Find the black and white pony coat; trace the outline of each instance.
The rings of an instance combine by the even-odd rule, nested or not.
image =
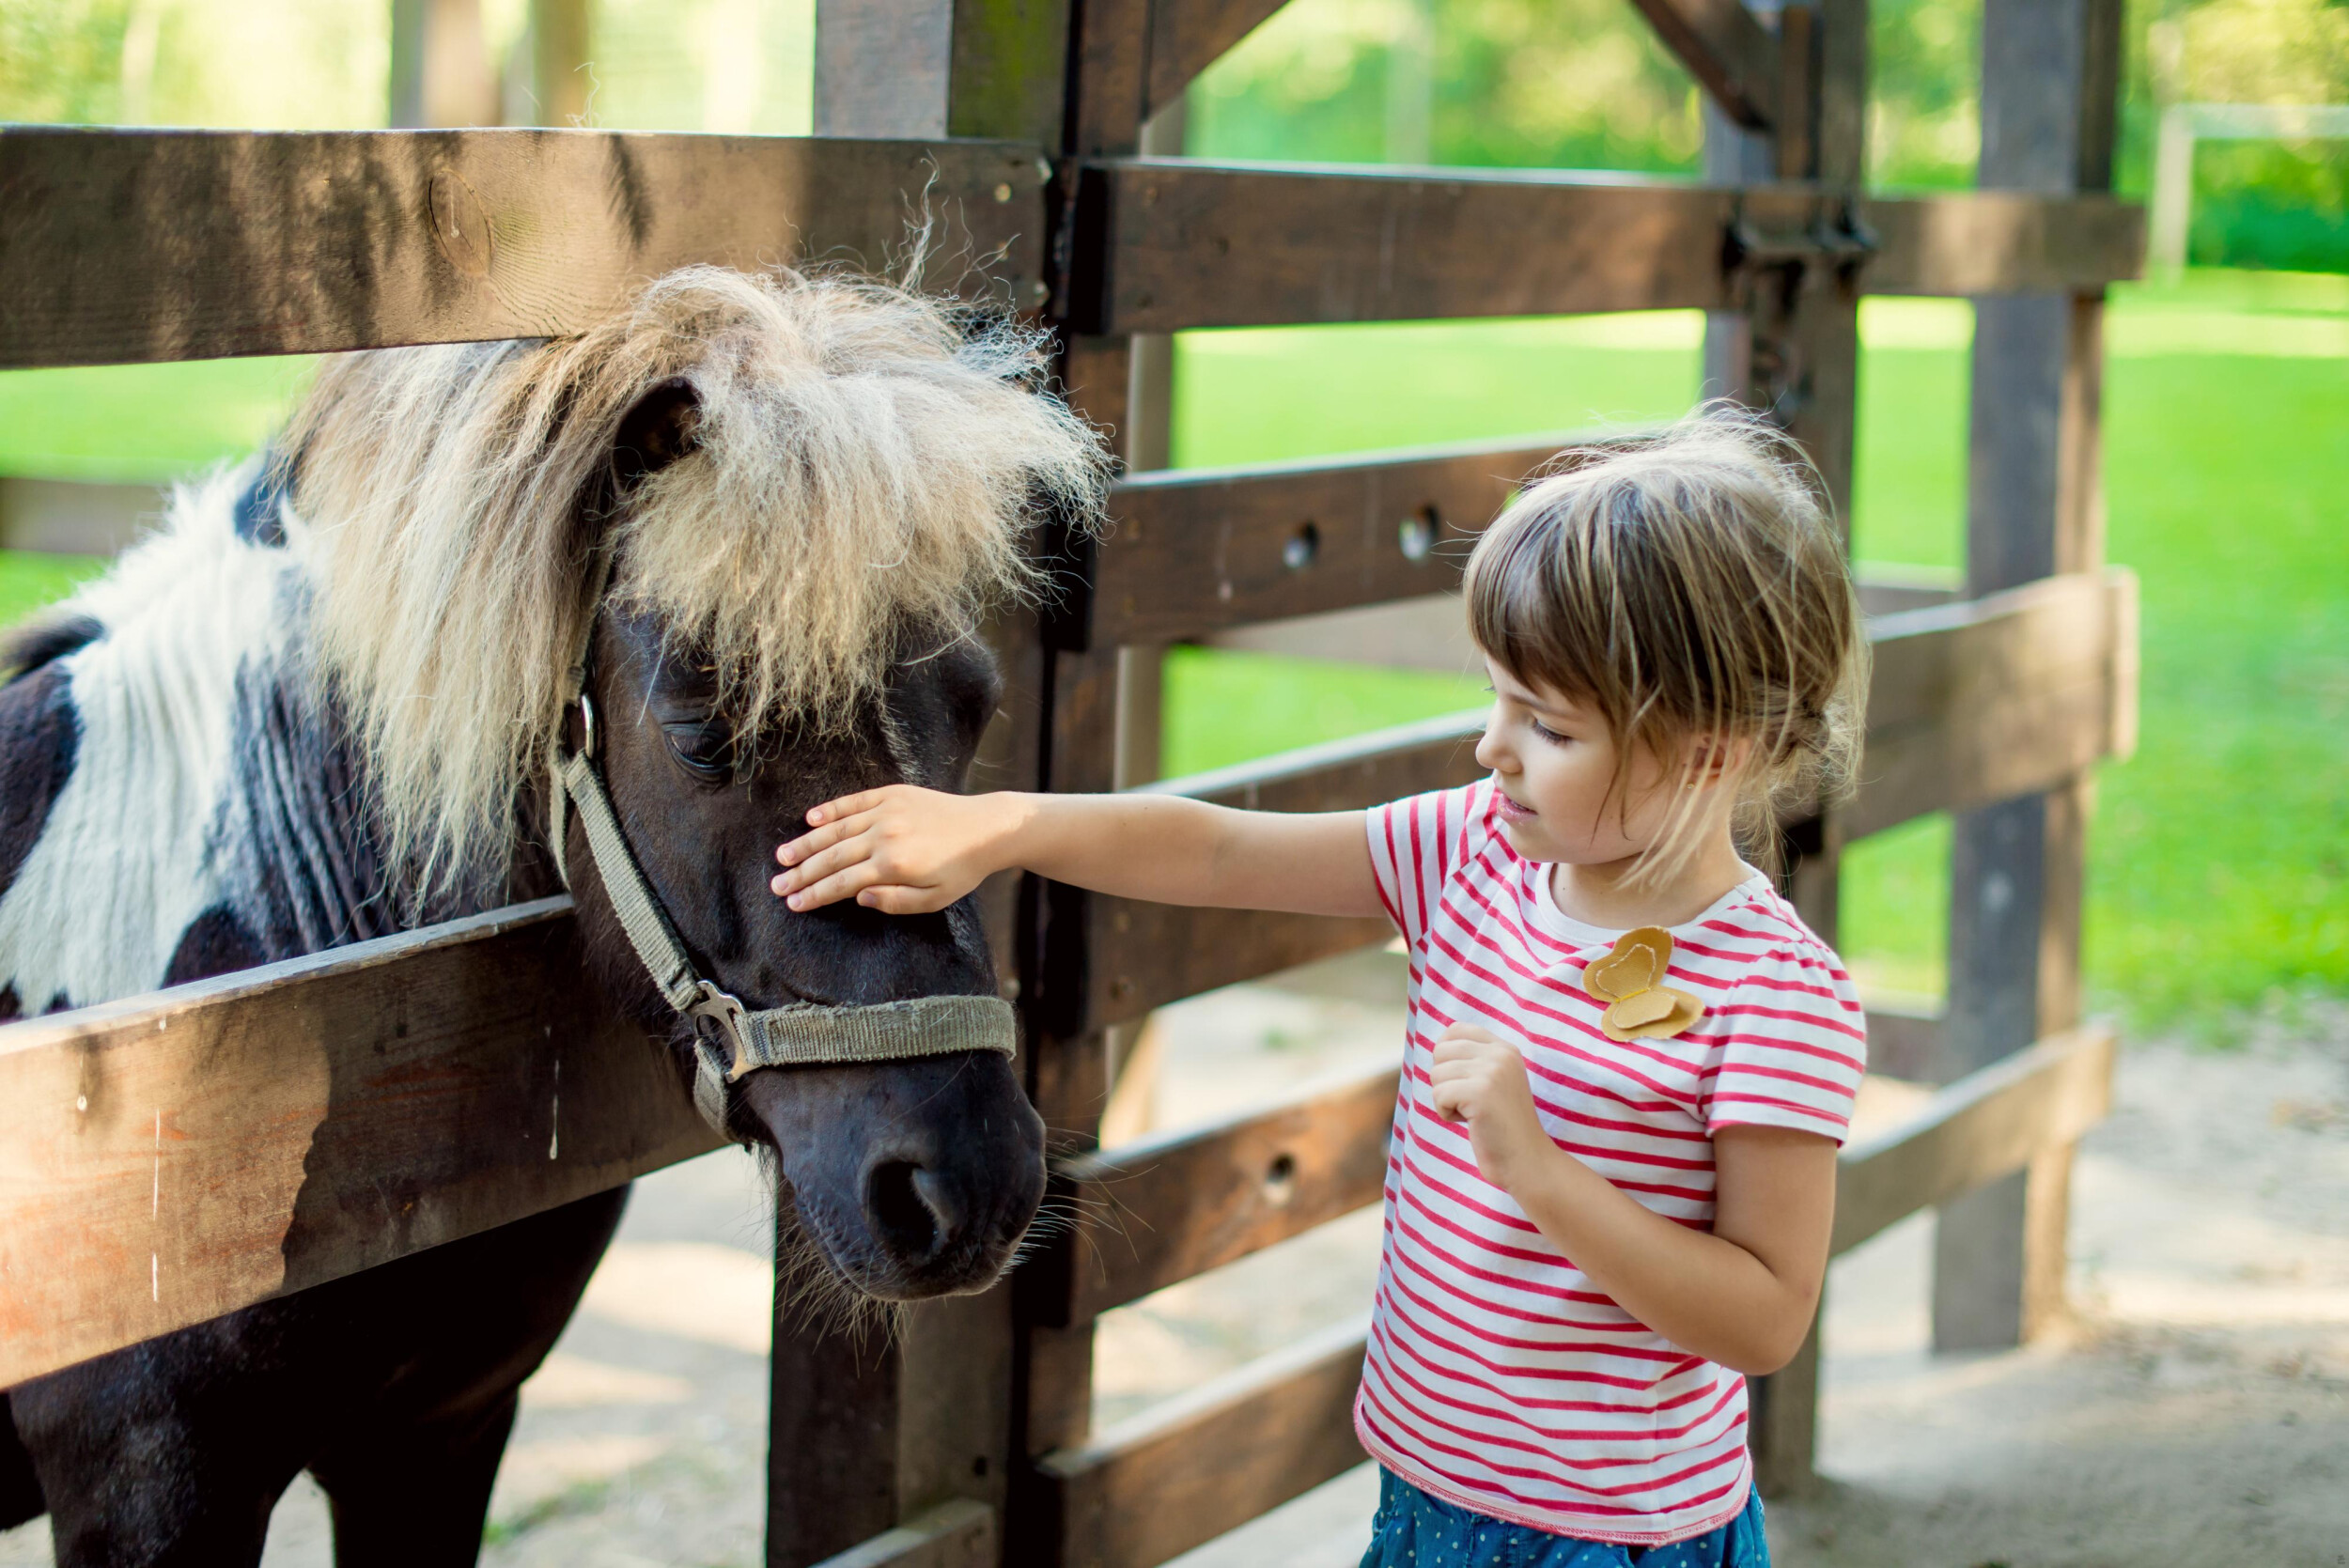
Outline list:
[[[86,1004],[370,938],[460,910],[395,911],[342,723],[308,653],[309,535],[256,461],[175,493],[160,531],[13,644],[0,716],[0,1017]],[[373,1538],[418,1561],[471,1562],[514,1408],[513,1390],[552,1347],[618,1219],[625,1188],[0,1391],[0,1529],[51,1512],[60,1563],[252,1561],[272,1501],[303,1467],[330,1489],[342,1563],[370,1560],[355,1543]],[[336,1436],[360,1409],[371,1414],[366,1436]]]
[[[0,823],[0,1017],[91,1003],[390,933],[397,926],[341,728],[306,654],[307,533],[257,461],[177,492],[161,529],[20,644]]]

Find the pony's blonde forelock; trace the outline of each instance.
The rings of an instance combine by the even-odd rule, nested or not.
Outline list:
[[[612,548],[614,602],[656,615],[670,637],[716,667],[737,728],[749,744],[780,721],[835,731],[867,709],[908,630],[963,631],[991,606],[1035,589],[1024,536],[1049,508],[1086,527],[1097,517],[1107,469],[1096,432],[1043,390],[1044,339],[1012,321],[845,273],[689,268],[652,281],[604,320],[573,337],[373,351],[329,361],[285,437],[305,550],[316,551],[319,651],[362,747],[388,854],[420,893],[495,883],[509,864],[521,797],[555,732],[570,651],[583,629],[591,551]],[[696,407],[691,451],[629,490],[614,488],[612,451],[624,420],[650,393],[672,381],[689,387]]]

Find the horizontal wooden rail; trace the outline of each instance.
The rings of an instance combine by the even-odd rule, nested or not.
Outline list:
[[[1549,315],[1672,308],[1735,308],[1741,284],[1728,262],[1734,235],[1798,246],[1839,236],[1843,209],[1813,187],[1724,188],[1656,179],[1540,171],[1386,169],[1127,159],[1091,163],[1081,173],[1080,233],[1101,235],[1098,272],[1080,272],[1067,304],[1077,329],[1108,334],[1161,333],[1208,327]],[[1882,247],[1859,269],[1866,292],[1976,294],[2101,287],[2142,271],[2143,210],[2108,197],[1964,191],[1928,196],[1863,198],[1849,216]]]
[[[1861,288],[1867,293],[1955,297],[2102,288],[2106,284],[2142,276],[2146,242],[2145,212],[2141,205],[2099,194],[2053,197],[2015,192],[1979,190],[1946,196],[1873,197],[1861,202],[1860,212],[1879,248],[1861,274]]]
[[[2118,1040],[2109,1026],[2091,1025],[2060,1034],[1983,1068],[1941,1090],[1907,1123],[1845,1148],[1839,1160],[1836,1211],[1830,1251],[1840,1255],[1896,1222],[2024,1168],[2036,1155],[2074,1144],[2109,1111]]]
[[[999,1529],[995,1512],[984,1503],[970,1499],[957,1499],[931,1509],[899,1526],[817,1563],[813,1568],[997,1568]]]
[[[1075,1231],[1055,1238],[1047,1255],[1023,1273],[1023,1291],[1036,1320],[1058,1327],[1076,1324],[1380,1201],[1399,1071],[1386,1065],[1330,1083],[1313,1085],[1279,1102],[1221,1121],[1056,1162],[1052,1177],[1068,1211],[1081,1216]]]
[[[716,1146],[664,1051],[583,1001],[562,897],[0,1029],[0,1387],[576,1200]]]
[[[1870,624],[1875,660],[1859,790],[1840,819],[1846,839],[1857,839],[1936,810],[1964,810],[2053,787],[2108,755],[2127,755],[2134,748],[2138,660],[2137,588],[2133,574],[2116,567],[2102,573],[2060,576],[1981,598],[1884,616]]]
[[[1382,453],[1368,458],[1215,469],[1162,471],[1130,476],[1117,485],[1111,503],[1115,524],[1096,549],[1092,639],[1106,645],[1189,641],[1228,628],[1440,592],[1456,586],[1473,538],[1534,471],[1596,445],[1596,437],[1563,434],[1554,437]]]
[[[1604,451],[1626,434],[1576,432],[1300,462],[1154,472],[1126,477],[1112,490],[1113,527],[1097,545],[1089,628],[1075,631],[1072,643],[1151,644],[1227,637],[1260,623],[1360,609],[1455,591],[1473,539],[1529,479]],[[1861,570],[1859,587],[1871,614],[1948,603],[1956,594],[1940,573]],[[1366,647],[1342,656],[1380,662],[1379,648]],[[1390,645],[1388,661],[1418,662]]]
[[[1001,141],[936,143],[537,130],[296,132],[86,130],[20,126],[0,131],[0,368],[303,352],[559,334],[591,321],[633,282],[694,261],[746,266],[836,257],[877,269],[906,249],[910,222],[932,213],[945,262],[931,272],[1000,295],[1029,288],[1043,270],[1044,169],[1034,147]]]
[[[1349,1418],[1365,1345],[1365,1320],[1356,1318],[1154,1407],[1073,1449],[1047,1455],[1037,1467],[1063,1512],[1062,1568],[1149,1568],[1217,1536],[1361,1461]],[[1898,1220],[2013,1172],[2042,1153],[2073,1144],[2108,1111],[2117,1046],[2110,1028],[2092,1025],[2051,1038],[1944,1089],[1906,1124],[1845,1149],[1839,1158],[1833,1252],[1845,1252]],[[1114,1171],[1120,1201],[1161,1206],[1151,1188],[1162,1180],[1171,1195],[1205,1175],[1216,1195],[1253,1174],[1259,1126],[1244,1119],[1158,1144],[1162,1163],[1152,1167],[1144,1145],[1122,1152]],[[1165,1219],[1198,1233],[1161,1239],[1161,1256],[1174,1259],[1194,1245],[1206,1267],[1226,1260],[1212,1203],[1207,1217],[1190,1222],[1178,1203],[1163,1206]],[[1345,1164],[1383,1167],[1384,1123],[1373,1127],[1348,1112],[1355,1149]],[[1236,1171],[1216,1172],[1218,1150]],[[1301,1107],[1266,1112],[1265,1125]]]
[[[1347,1321],[1104,1431],[1081,1447],[1047,1454],[1036,1467],[1065,1529],[1056,1568],[1152,1568],[1283,1503],[1363,1460],[1350,1420],[1366,1343],[1367,1316]]]

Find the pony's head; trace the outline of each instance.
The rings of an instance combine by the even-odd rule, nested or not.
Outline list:
[[[573,338],[376,351],[330,363],[285,439],[306,549],[315,551],[319,653],[361,747],[385,855],[420,908],[495,900],[526,877],[532,825],[545,821],[546,763],[567,722],[569,670],[584,646],[601,774],[628,844],[699,972],[755,1009],[805,1001],[839,1007],[934,995],[993,995],[996,980],[972,906],[908,921],[844,905],[799,915],[767,891],[773,849],[819,800],[888,781],[957,788],[998,702],[999,679],[976,629],[987,612],[1033,589],[1024,536],[1050,508],[1086,525],[1097,515],[1107,465],[1093,432],[1043,390],[1042,342],[1015,323],[881,284],[819,274],[689,269],[651,282],[613,316]],[[967,1052],[872,1064],[757,1068],[730,1086],[723,1114],[737,1135],[775,1147],[803,1229],[842,1277],[870,1295],[902,1299],[987,1285],[1003,1269],[1041,1195],[1041,1126],[1003,1056]],[[692,1058],[692,1039],[634,956],[575,815],[567,854],[589,964],[617,1001]]]

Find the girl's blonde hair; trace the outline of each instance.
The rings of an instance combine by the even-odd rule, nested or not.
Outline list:
[[[1714,736],[1750,743],[1727,749],[1738,838],[1746,855],[1775,870],[1781,820],[1848,792],[1859,755],[1869,656],[1843,549],[1821,499],[1818,476],[1792,439],[1736,405],[1712,404],[1656,434],[1604,446],[1531,486],[1480,538],[1467,567],[1469,629],[1479,647],[1510,674],[1596,709],[1619,748],[1610,798],[1627,813],[1630,768],[1640,747],[1650,749],[1674,779],[1695,761],[1693,743]],[[1697,795],[1688,790],[1675,805],[1639,874],[1665,877],[1695,851]]]

